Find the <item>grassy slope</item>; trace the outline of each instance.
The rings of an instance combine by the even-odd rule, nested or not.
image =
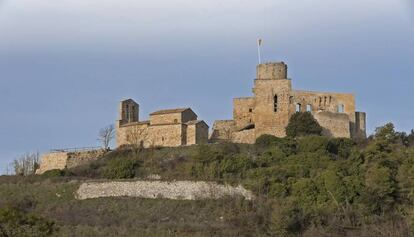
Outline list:
[[[112,152],[96,162],[67,172],[68,177],[0,177],[0,206],[13,205],[55,221],[59,228],[55,235],[62,236],[296,236],[411,236],[412,229],[409,225],[413,222],[413,181],[408,178],[414,171],[414,148],[401,146],[396,141],[384,146],[383,141],[372,141],[367,146],[361,147],[346,141],[338,146],[334,146],[338,141],[320,137],[310,137],[297,141],[283,140],[266,141],[261,145],[239,145],[233,144],[154,149],[141,151],[121,150]],[[109,198],[80,201],[74,199],[74,192],[82,180],[106,178],[109,170],[119,170],[115,174],[132,174],[136,178],[144,178],[152,174],[160,174],[164,180],[214,180],[220,182],[241,183],[255,192],[260,198],[251,202],[238,199],[226,199],[215,201],[191,201],[151,200],[131,198]],[[122,165],[126,160],[132,162],[126,171]]]

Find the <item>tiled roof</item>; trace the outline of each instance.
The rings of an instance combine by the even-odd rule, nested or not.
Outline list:
[[[156,111],[150,114],[151,115],[155,115],[168,114],[177,113],[181,113],[185,111],[191,109],[189,108],[178,108],[174,109],[169,109]]]

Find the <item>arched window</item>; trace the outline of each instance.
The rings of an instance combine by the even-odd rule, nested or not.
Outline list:
[[[309,112],[311,112],[312,111],[312,107],[309,103],[306,107],[306,111]]]
[[[301,105],[302,104],[298,103],[296,105],[296,112],[301,112]]]
[[[274,97],[274,112],[277,112],[278,110],[278,97],[276,94]]]

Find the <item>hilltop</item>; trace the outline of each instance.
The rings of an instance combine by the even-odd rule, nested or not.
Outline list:
[[[49,234],[60,236],[350,236],[412,236],[414,228],[414,134],[407,135],[395,131],[391,123],[379,128],[370,139],[357,142],[344,138],[331,138],[320,136],[305,136],[294,138],[278,138],[268,135],[260,137],[255,144],[215,144],[170,148],[151,148],[145,149],[126,147],[112,151],[92,163],[63,171],[51,170],[40,176],[21,177],[17,176],[4,176],[0,178],[0,226],[4,236],[7,231],[31,231],[31,236],[45,236]],[[125,197],[76,200],[74,193],[85,180],[145,180],[155,177],[168,181],[180,180],[205,181],[241,185],[255,194],[256,199],[248,200],[238,197],[226,197],[219,200],[195,200],[142,199]]]

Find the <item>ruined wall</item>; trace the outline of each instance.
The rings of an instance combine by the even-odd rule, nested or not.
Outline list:
[[[40,168],[36,172],[36,174],[42,174],[49,170],[58,169],[62,170],[66,168],[71,168],[82,165],[86,164],[101,157],[106,153],[106,149],[101,149],[97,150],[88,151],[70,152],[54,152],[45,154],[41,157]]]
[[[253,116],[255,104],[255,100],[254,97],[246,97],[242,98],[237,98],[233,99],[233,117],[236,123],[236,130],[240,130],[247,126],[251,124],[254,124]]]
[[[301,112],[307,111],[307,105],[310,105],[311,109],[311,112],[326,111],[336,113],[340,112],[348,114],[349,118],[351,122],[355,122],[355,98],[353,94],[339,93],[324,92],[320,92],[302,91],[297,90],[293,91],[294,101],[295,105],[300,103],[301,107]],[[342,106],[343,111],[339,111]]]
[[[64,152],[56,152],[52,153],[48,153],[41,156],[40,167],[37,171],[36,169],[36,174],[41,174],[49,170],[58,169],[65,169],[68,157],[68,153]]]
[[[322,112],[317,112],[313,114],[315,118],[318,122],[323,128],[323,135],[326,136],[336,137],[351,138],[350,121],[348,115],[344,113],[336,113],[324,111]]]
[[[214,122],[211,135],[210,136],[210,141],[214,143],[218,142],[227,141],[231,140],[232,136],[232,135],[236,130],[235,121],[233,120],[218,120]]]
[[[246,130],[240,131],[233,133],[232,140],[232,142],[237,143],[243,143],[250,144],[254,144],[256,140],[255,129],[248,129],[250,130]]]
[[[81,152],[71,152],[67,153],[67,158],[68,156],[66,167],[69,168],[77,167],[78,166],[87,164],[103,156],[107,151],[104,149],[100,149],[98,150],[87,151]]]
[[[82,200],[87,199],[109,197],[132,197],[156,199],[161,198],[179,200],[217,199],[229,196],[241,196],[248,200],[255,198],[251,191],[245,189],[241,186],[235,187],[228,185],[217,184],[212,182],[178,181],[171,182],[159,181],[129,181],[117,182],[113,182],[88,182],[81,184],[76,193],[76,198]]]
[[[367,135],[366,134],[366,113],[362,112],[356,112],[355,115],[356,120],[355,121],[355,131],[353,131],[352,137],[356,138],[357,139],[365,139]]]

